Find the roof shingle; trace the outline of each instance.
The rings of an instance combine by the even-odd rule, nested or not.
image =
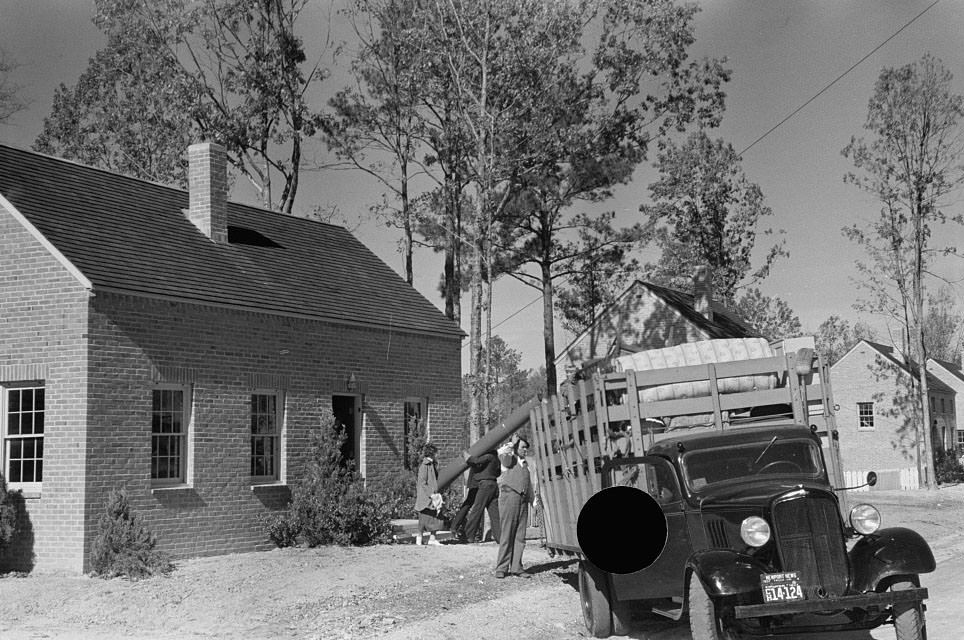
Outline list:
[[[304,315],[333,321],[455,336],[463,336],[463,331],[344,228],[230,202],[228,208],[229,243],[221,246],[211,241],[187,219],[188,192],[47,156],[0,145],[0,193],[97,288],[116,290],[138,295],[169,297],[191,301],[229,305],[259,311]]]

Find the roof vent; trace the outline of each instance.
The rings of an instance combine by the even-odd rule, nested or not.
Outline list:
[[[206,142],[191,145],[188,149],[189,165],[188,171],[189,199],[188,219],[209,238],[218,244],[226,244],[228,240],[227,223],[227,194],[226,157],[225,148],[215,143]]]

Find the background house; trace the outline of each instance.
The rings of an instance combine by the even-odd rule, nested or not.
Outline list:
[[[558,381],[562,382],[578,371],[591,371],[596,361],[607,361],[614,357],[641,350],[655,349],[707,339],[756,337],[761,335],[746,324],[735,314],[713,299],[710,287],[710,274],[705,270],[700,270],[695,279],[695,295],[637,280],[630,284],[607,309],[602,312],[592,325],[573,340],[555,360]]]
[[[938,401],[933,408],[937,422],[937,428],[941,437],[941,441],[946,450],[956,450],[964,453],[964,429],[957,428],[956,419],[956,398],[964,398],[964,372],[961,367],[946,361],[930,358],[928,362],[928,372],[937,378],[954,391],[955,401],[942,406]]]
[[[917,431],[912,421],[912,400],[907,391],[908,376],[919,379],[920,372],[916,363],[904,359],[893,347],[862,340],[831,367],[835,402],[839,408],[836,415],[842,461],[848,484],[854,485],[862,483],[867,471],[874,470],[878,475],[877,489],[917,488],[919,484],[917,440]],[[946,446],[955,438],[955,391],[932,373],[927,373],[932,412],[932,440],[935,447]]]
[[[179,558],[253,550],[269,546],[258,522],[261,515],[283,507],[300,469],[309,432],[330,408],[349,433],[345,452],[368,479],[402,468],[405,430],[418,418],[439,446],[443,460],[464,448],[459,412],[461,330],[343,228],[227,202],[224,150],[204,143],[189,149],[191,193],[0,145],[0,429],[3,472],[11,488],[24,490],[27,511],[18,544],[2,558],[4,568],[83,571],[109,490],[126,486],[133,506],[158,535],[161,547]]]

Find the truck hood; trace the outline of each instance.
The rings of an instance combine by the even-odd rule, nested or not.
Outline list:
[[[695,496],[700,508],[729,507],[751,508],[768,507],[771,501],[775,498],[800,489],[819,492],[824,494],[831,493],[825,485],[798,479],[777,479],[764,482],[758,480],[751,483],[741,483],[715,488],[711,491]]]

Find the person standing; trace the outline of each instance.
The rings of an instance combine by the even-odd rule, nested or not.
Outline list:
[[[478,481],[476,477],[476,467],[470,463],[469,474],[466,483],[467,492],[456,514],[451,521],[451,530],[457,537],[459,542],[468,542],[470,539],[467,534],[468,524],[467,517],[476,499],[478,488]],[[469,458],[466,451],[463,455],[467,462]]]
[[[423,460],[418,469],[416,479],[416,499],[414,507],[418,515],[418,526],[414,544],[419,545],[423,544],[423,536],[425,532],[429,533],[428,545],[438,545],[442,544],[436,539],[436,532],[440,529],[442,524],[438,517],[442,501],[438,488],[437,479],[438,472],[436,459],[437,447],[429,442],[423,448]]]
[[[499,484],[499,508],[501,519],[501,527],[495,576],[502,579],[508,575],[530,577],[530,574],[523,569],[522,560],[530,504],[539,507],[540,503],[536,476],[526,459],[529,443],[523,438],[514,435],[511,441],[497,451],[501,465],[501,474]]]
[[[492,449],[476,456],[472,456],[463,451],[463,459],[472,466],[474,473],[474,478],[478,486],[474,502],[466,520],[465,531],[466,538],[469,542],[478,541],[484,541],[483,515],[487,510],[489,517],[493,538],[498,543],[500,539],[500,522],[498,481],[501,471],[501,465],[496,450]]]

